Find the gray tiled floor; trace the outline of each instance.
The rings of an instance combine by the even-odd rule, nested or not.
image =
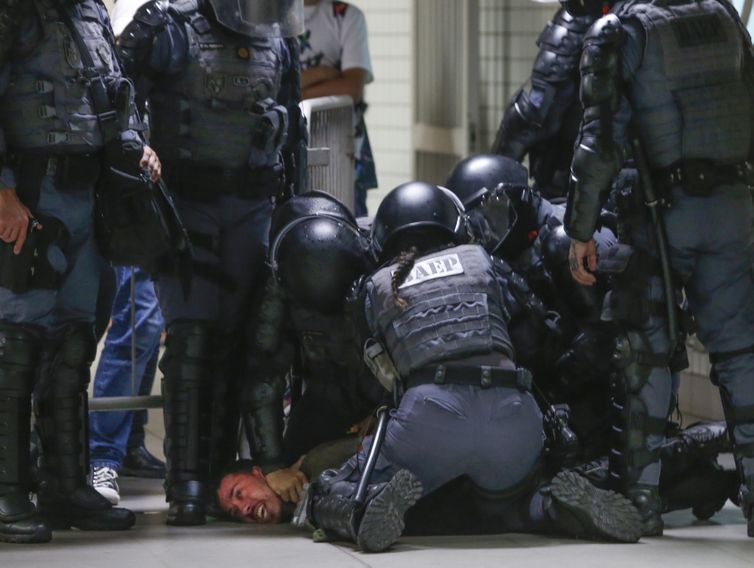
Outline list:
[[[125,505],[139,512],[136,528],[123,533],[95,533],[67,532],[57,533],[54,543],[32,547],[0,545],[0,567],[33,566],[48,568],[85,568],[218,567],[227,568],[256,566],[271,568],[280,566],[325,567],[389,567],[434,568],[464,566],[479,568],[527,567],[632,568],[647,566],[698,568],[754,566],[754,540],[744,538],[745,528],[740,512],[729,504],[711,523],[694,522],[688,512],[666,515],[667,535],[660,539],[648,539],[636,545],[608,545],[515,534],[477,537],[405,538],[390,552],[378,555],[365,555],[346,545],[313,544],[306,534],[287,526],[264,527],[215,522],[205,527],[177,528],[164,526],[165,509],[159,481],[124,479],[122,485]]]
[[[730,504],[709,523],[695,521],[689,511],[666,515],[666,537],[646,540],[636,545],[609,545],[516,534],[470,537],[405,538],[390,552],[378,555],[364,555],[348,545],[313,544],[306,534],[287,526],[263,527],[214,522],[205,527],[193,528],[166,527],[164,523],[166,507],[160,482],[153,480],[121,479],[123,505],[138,512],[137,526],[125,533],[97,533],[65,532],[56,534],[53,543],[34,547],[0,545],[0,568],[22,566],[46,568],[141,568],[164,567],[190,568],[281,567],[301,568],[379,567],[442,568],[446,567],[501,568],[641,568],[648,566],[699,568],[754,566],[754,539],[745,538],[745,525],[740,511]],[[160,455],[163,432],[161,411],[150,411],[147,444],[153,453]],[[154,391],[159,391],[159,376]]]

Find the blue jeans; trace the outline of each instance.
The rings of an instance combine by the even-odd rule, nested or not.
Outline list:
[[[154,379],[156,362],[158,356],[160,335],[163,328],[163,320],[156,297],[154,287],[149,275],[137,268],[134,269],[135,337],[135,385],[131,379],[131,268],[121,267],[115,269],[117,287],[112,310],[112,324],[108,332],[94,380],[94,397],[103,397],[150,394]],[[93,467],[106,466],[118,470],[125,455],[135,413],[131,411],[90,412],[90,462]]]

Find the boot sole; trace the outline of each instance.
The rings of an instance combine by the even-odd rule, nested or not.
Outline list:
[[[52,531],[49,529],[38,531],[32,534],[4,534],[0,532],[0,543],[21,544],[32,544],[36,543],[38,544],[50,542],[52,539]]]
[[[568,527],[576,536],[589,539],[629,543],[637,542],[642,535],[642,523],[638,511],[628,499],[617,493],[596,488],[588,481],[574,472],[561,472],[553,480],[551,490],[552,498],[573,517],[573,525]]]
[[[167,526],[198,526],[205,525],[207,521],[206,516],[206,509],[203,504],[191,503],[191,507],[183,508],[176,507],[175,511],[169,511],[166,520]],[[184,504],[189,506],[189,503]]]
[[[66,515],[48,514],[44,514],[44,518],[52,530],[67,530],[74,528],[84,531],[118,531],[130,529],[135,523],[135,516],[130,510],[128,515],[124,514],[121,518],[106,518],[93,516],[89,518],[81,517],[73,517]]]
[[[357,537],[357,543],[364,552],[380,552],[388,548],[400,537],[405,527],[404,516],[407,510],[415,504],[422,494],[422,486],[419,480],[408,470],[400,470],[391,480],[379,495],[369,503],[361,520]]]

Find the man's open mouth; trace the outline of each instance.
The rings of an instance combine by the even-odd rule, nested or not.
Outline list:
[[[253,512],[253,517],[255,521],[260,522],[265,522],[268,517],[268,512],[266,507],[264,503],[259,503],[255,508]]]

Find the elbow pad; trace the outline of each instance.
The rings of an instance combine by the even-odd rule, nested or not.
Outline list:
[[[152,0],[139,8],[135,14],[133,19],[123,31],[118,41],[118,53],[127,75],[138,74],[139,68],[148,58],[154,41],[158,34],[167,26],[168,18],[167,3],[162,0]]]
[[[615,142],[613,135],[613,121],[621,103],[620,48],[625,40],[625,32],[619,19],[612,13],[598,20],[587,33],[581,58],[581,97],[584,113],[581,129],[574,153],[571,169],[571,187],[565,221],[566,229],[569,236],[581,241],[587,241],[591,239],[597,224],[602,204],[606,199],[613,178],[618,172],[623,161],[623,150]]]

